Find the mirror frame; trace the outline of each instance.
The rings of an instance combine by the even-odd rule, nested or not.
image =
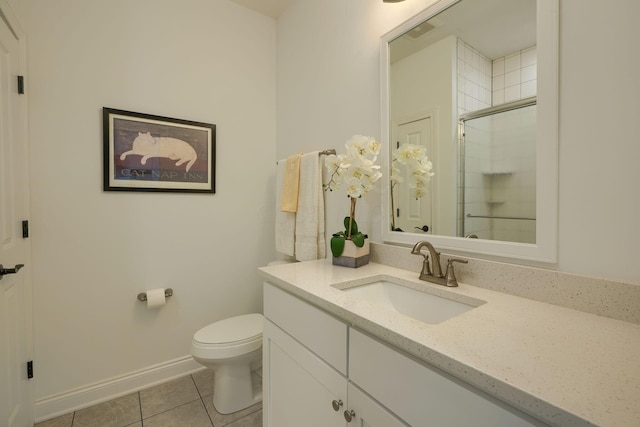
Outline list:
[[[558,222],[558,98],[559,62],[559,0],[537,0],[536,38],[537,52],[537,102],[538,108],[536,158],[536,243],[532,244],[436,235],[399,232],[391,232],[389,219],[390,207],[390,185],[383,185],[381,206],[383,210],[381,220],[383,242],[408,246],[425,239],[441,250],[486,255],[496,257],[552,263],[557,262]],[[381,37],[380,47],[381,93],[381,141],[384,147],[381,151],[383,176],[390,177],[390,124],[389,101],[389,43],[415,26],[432,17],[461,0],[440,0]]]

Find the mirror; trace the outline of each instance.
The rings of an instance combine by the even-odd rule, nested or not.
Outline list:
[[[382,127],[383,143],[387,146],[385,164],[389,179],[383,195],[383,239],[389,243],[410,244],[426,239],[443,249],[551,262],[556,261],[557,223],[557,106],[558,0],[441,0],[383,37],[381,43]]]

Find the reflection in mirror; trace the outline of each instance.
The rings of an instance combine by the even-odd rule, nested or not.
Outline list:
[[[472,141],[464,154],[457,148],[465,146],[458,125],[460,116],[536,95],[536,67],[535,0],[462,0],[390,42],[390,114],[393,149],[402,150],[409,146],[421,145],[433,163],[436,172],[432,184],[423,188],[423,195],[415,197],[415,172],[399,169],[397,176],[402,177],[391,184],[391,226],[393,231],[408,231],[461,237],[471,233],[481,238],[535,243],[535,173],[528,190],[533,193],[533,213],[530,221],[506,219],[520,217],[519,209],[503,211],[514,203],[497,204],[494,195],[499,192],[504,196],[515,193],[510,190],[503,191],[505,186],[513,189],[522,186],[516,183],[525,172],[517,169],[508,174],[493,171],[504,156],[521,157],[516,151],[518,144],[502,131],[503,139],[498,141],[491,128],[484,128],[482,142]],[[517,129],[518,125],[509,123],[512,115],[495,113],[502,117],[499,125]],[[471,203],[476,206],[470,217],[465,216],[465,208]],[[398,170],[396,158],[392,155],[392,171]],[[486,124],[499,126],[497,121],[485,119]],[[519,167],[518,161],[510,161],[511,167]],[[532,155],[535,164],[535,143]]]
[[[430,123],[425,120],[421,120],[416,123],[407,124],[403,128],[416,129],[413,136],[407,134],[403,140],[408,140],[400,146],[398,142],[396,149],[392,152],[391,161],[390,186],[392,218],[392,231],[404,232],[403,227],[409,231],[412,225],[415,229],[425,232],[429,232],[429,226],[421,223],[430,222],[429,207],[431,203],[430,182],[431,178],[434,174],[432,170],[432,163],[427,156],[427,152],[431,145],[419,138],[425,134],[422,128]],[[395,207],[394,203],[396,198],[404,202],[403,207],[403,217],[400,216],[400,209]],[[416,219],[419,221],[411,223],[412,219]]]
[[[382,51],[383,63],[383,130],[388,133],[390,182],[385,197],[387,223],[383,235],[387,242],[412,243],[430,234],[442,247],[534,259],[554,259],[557,181],[557,0],[441,0],[412,20],[383,37]],[[421,162],[430,164],[429,173],[418,173],[424,180],[416,180],[416,170],[399,161],[398,152],[418,151],[426,156]],[[546,178],[536,168],[542,155],[550,169]]]
[[[535,97],[523,100],[500,105],[460,116],[459,164],[461,182],[459,186],[459,229],[462,236],[474,235],[478,238],[527,243],[535,243],[536,188],[536,110]]]

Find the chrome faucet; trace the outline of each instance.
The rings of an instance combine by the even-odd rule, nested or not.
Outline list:
[[[419,279],[434,283],[451,287],[457,287],[458,285],[457,280],[455,276],[453,262],[468,263],[467,260],[452,258],[447,260],[447,265],[444,276],[442,273],[442,269],[440,261],[440,252],[436,251],[432,244],[426,241],[420,241],[415,244],[410,254],[418,255],[422,255],[424,258],[423,264]],[[429,252],[428,255],[421,252],[421,249],[426,246]],[[431,268],[429,262],[429,256],[431,259]]]
[[[443,278],[440,262],[440,253],[436,251],[432,244],[426,241],[418,241],[414,246],[411,253],[417,255],[422,255],[424,259],[422,271],[420,277],[421,280],[428,280],[427,277]],[[421,250],[425,245],[428,249],[430,255],[421,254]],[[433,268],[431,269],[429,265],[429,255],[432,261],[431,261]]]

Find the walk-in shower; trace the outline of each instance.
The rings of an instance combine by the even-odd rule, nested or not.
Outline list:
[[[483,239],[528,243],[536,242],[536,97],[526,99],[473,112],[460,116],[459,123],[459,162],[458,235],[462,237],[477,237]],[[544,165],[539,166],[544,172]]]

